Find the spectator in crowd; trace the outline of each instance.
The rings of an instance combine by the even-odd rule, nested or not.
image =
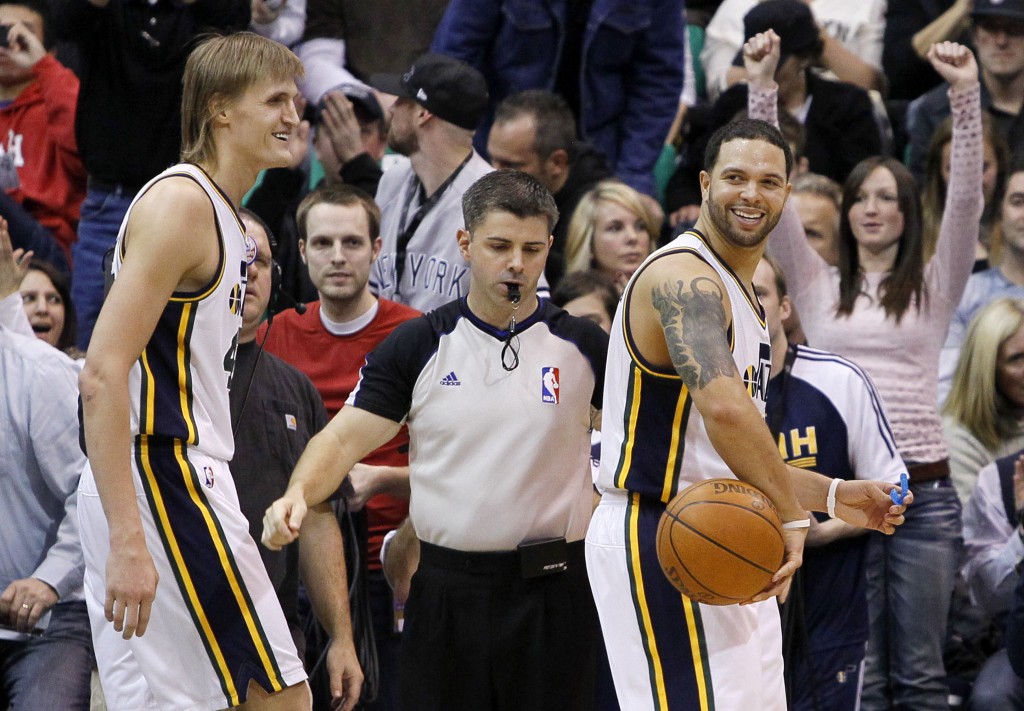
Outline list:
[[[249,29],[256,33],[290,47],[296,44],[301,38],[305,29],[306,15],[306,0],[251,0],[251,18]]]
[[[285,311],[262,330],[266,350],[298,368],[310,378],[324,400],[329,418],[337,414],[355,387],[367,355],[401,323],[419,315],[412,308],[373,296],[367,284],[371,269],[380,252],[380,211],[369,196],[349,186],[322,187],[306,196],[298,209],[299,249],[319,299],[307,305],[303,312]],[[378,560],[383,536],[397,527],[408,514],[408,431],[403,427],[396,437],[365,457],[348,476],[353,488],[349,503],[351,509],[365,508],[367,540],[361,541],[361,558],[368,569],[368,589],[379,670],[377,702],[366,707],[384,710],[397,708],[397,675],[399,638],[393,629],[395,609]]]
[[[1015,160],[1024,157],[1024,114],[1021,109],[1024,102],[1024,0],[974,0],[971,12],[972,36],[981,70],[982,106],[990,115],[1005,139]],[[907,120],[910,139],[908,166],[920,184],[924,184],[926,158],[933,133],[950,111],[945,98],[948,86],[942,85],[924,94],[909,107]]]
[[[254,539],[262,535],[262,520],[267,507],[284,492],[295,463],[311,437],[326,425],[327,416],[316,388],[304,374],[261,347],[256,333],[271,301],[275,298],[272,273],[274,266],[270,233],[257,215],[242,207],[239,214],[247,235],[256,245],[256,256],[248,266],[242,325],[238,340],[230,401],[235,454],[229,467],[238,492],[239,504]],[[325,659],[333,708],[351,711],[359,699],[363,675],[355,652],[349,606],[347,573],[341,533],[332,508],[326,503],[310,509],[305,520],[307,536],[302,545],[275,552],[260,545],[260,554],[280,602],[300,656],[304,656],[305,641],[298,613],[298,587],[300,574],[317,617],[332,640]],[[306,659],[308,669],[314,667],[315,660]]]
[[[897,483],[905,469],[874,386],[867,374],[852,362],[833,354],[788,342],[784,324],[791,307],[784,274],[774,261],[764,256],[755,270],[752,285],[764,310],[770,338],[772,367],[767,394],[766,420],[787,464],[844,480],[871,479]],[[803,562],[783,610],[783,635],[790,708],[799,711],[856,711],[859,707],[868,624],[866,562],[867,530],[821,514],[813,514],[805,546]]]
[[[595,270],[583,270],[567,275],[552,292],[551,301],[574,316],[592,321],[602,328],[606,333],[610,331],[612,319],[619,301],[619,291],[614,282]]]
[[[974,271],[982,271],[995,263],[995,259],[990,260],[990,250],[997,253],[1001,250],[998,244],[991,244],[992,227],[1004,190],[1010,159],[1008,146],[989,115],[983,114],[982,126],[984,151],[982,184],[985,206],[980,227],[979,240],[975,249],[976,255]],[[952,123],[950,119],[946,119],[938,127],[932,137],[926,164],[925,181],[922,194],[922,218],[924,234],[924,254],[927,261],[934,253],[942,219],[950,170]]]
[[[449,0],[377,0],[370,4],[362,0],[307,0],[306,28],[302,42],[295,50],[306,68],[306,75],[300,82],[300,90],[312,105],[317,105],[327,91],[342,84],[361,84],[374,74],[403,72],[419,57],[428,50],[435,31]]]
[[[74,357],[78,355],[75,347],[76,321],[75,309],[70,297],[70,290],[67,275],[57,270],[50,263],[32,260],[29,264],[19,289],[25,313],[36,336],[50,345]]]
[[[499,0],[452,0],[435,35],[432,50],[462,59],[482,71],[491,94],[487,120],[477,138],[478,149],[484,149],[495,106],[509,95],[527,89],[547,89],[563,95],[578,120],[579,136],[605,155],[615,175],[649,199],[653,213],[662,218],[656,202],[653,170],[678,108],[683,85],[684,32],[681,0],[612,0],[600,3],[564,3],[551,0],[506,3]]]
[[[1018,677],[1024,677],[1024,575],[1018,574],[1013,600],[1006,629],[1006,650],[1011,668]]]
[[[545,272],[549,284],[556,285],[566,269],[565,251],[569,220],[583,195],[599,181],[612,176],[602,154],[577,138],[575,119],[568,104],[561,96],[546,90],[527,90],[507,97],[498,104],[487,141],[487,151],[492,165],[497,169],[519,170],[535,176],[554,195],[560,218],[553,231],[554,240]]]
[[[551,194],[533,177],[517,171],[501,171],[484,176],[464,193],[465,226],[457,235],[472,274],[469,295],[400,326],[369,355],[348,403],[306,449],[284,497],[270,508],[263,542],[276,547],[296,540],[306,507],[328,496],[361,458],[399,432],[400,421],[409,421],[412,524],[421,542],[418,568],[406,606],[400,673],[400,695],[404,709],[502,708],[506,706],[592,711],[596,618],[587,582],[582,541],[591,509],[590,432],[599,408],[607,336],[593,323],[572,317],[536,295],[557,214]],[[506,655],[516,649],[514,664]]]
[[[193,0],[189,2],[140,3],[129,0],[50,0],[57,38],[74,43],[78,53],[82,83],[76,114],[75,137],[88,177],[88,186],[81,210],[77,241],[73,248],[72,294],[79,314],[78,347],[86,351],[104,294],[104,254],[113,246],[127,208],[142,185],[178,160],[180,147],[182,79],[186,58],[201,32],[243,30],[250,22],[250,0]]]
[[[0,26],[7,28],[7,39],[0,52],[0,151],[0,214],[7,220],[14,245],[34,252],[37,258],[51,263],[62,271],[69,272],[71,246],[76,240],[80,206],[85,194],[85,171],[78,153],[74,134],[75,110],[79,88],[78,78],[54,57],[52,50],[55,40],[49,7],[44,0],[25,0],[0,4]]]
[[[593,269],[612,281],[620,291],[639,266],[655,248],[660,231],[658,222],[650,213],[640,195],[627,185],[615,180],[607,180],[599,183],[581,198],[569,224],[566,248],[567,273]]]
[[[884,31],[886,26],[887,0],[870,0],[858,4],[839,0],[806,0],[815,21],[822,47],[815,65],[828,69],[841,81],[848,82],[867,90],[885,91],[886,79],[881,69]],[[701,54],[709,96],[713,99],[744,78],[742,67],[735,62],[744,41],[751,34],[744,34],[744,18],[761,0],[725,0],[719,6],[706,28],[704,45]],[[782,36],[781,22],[773,27]]]
[[[901,455],[907,465],[917,513],[892,539],[874,536],[869,546],[871,630],[862,706],[872,710],[895,706],[922,710],[948,708],[942,652],[960,545],[960,504],[950,479],[948,456],[934,399],[939,354],[944,336],[971,271],[982,208],[981,184],[982,164],[981,125],[977,65],[967,47],[944,42],[928,53],[934,68],[950,83],[949,98],[954,115],[951,169],[944,219],[935,256],[925,264],[923,258],[920,201],[915,181],[899,161],[877,156],[857,165],[843,186],[839,268],[830,268],[808,244],[795,213],[787,210],[771,240],[770,250],[785,270],[809,344],[849,357],[871,375],[885,405]],[[774,32],[765,32],[745,45],[745,61],[750,79],[750,116],[772,120],[776,115],[774,78],[779,55],[779,41]]]
[[[813,173],[806,173],[796,177],[793,181],[793,188],[790,200],[799,217],[809,244],[829,266],[837,266],[839,259],[839,233],[842,191],[841,186],[832,179]]]
[[[964,511],[964,537],[966,553],[963,571],[972,600],[1000,626],[1011,609],[1024,554],[1024,453],[1019,451],[988,464],[979,472],[973,494]],[[1007,638],[1007,648],[999,650],[985,662],[972,687],[968,707],[969,711],[989,711],[994,709],[1017,711],[1024,709],[1024,679],[1013,672],[1008,654],[1011,643],[1018,652],[1020,641],[1011,636]]]
[[[471,277],[455,236],[462,227],[461,198],[470,185],[493,168],[473,149],[472,138],[487,106],[487,87],[482,75],[463,61],[438,54],[426,54],[415,62],[404,75],[378,75],[371,78],[371,84],[379,90],[398,97],[389,109],[388,146],[409,159],[390,168],[381,180],[375,200],[382,212],[381,230],[382,246],[370,277],[370,286],[378,296],[406,304],[424,312],[466,295]]]
[[[887,2],[885,28],[883,39],[882,66],[888,83],[888,99],[903,102],[915,99],[939,83],[941,79],[926,59],[927,50],[935,41],[960,39],[959,37],[946,35],[939,38],[934,38],[923,47],[923,52],[917,53],[913,39],[918,33],[939,17],[953,5],[970,5],[972,0],[900,0],[896,2]]]
[[[1000,257],[998,265],[971,276],[954,314],[941,354],[939,372],[938,402],[944,402],[949,391],[967,328],[977,311],[993,300],[1002,296],[1024,299],[1024,162],[1014,164],[1009,171],[1004,194],[999,203],[999,212],[994,241],[1000,245]]]
[[[83,596],[83,560],[76,507],[78,482],[86,461],[78,444],[76,368],[66,356],[40,340],[19,334],[0,324],[0,432],[0,479],[4,493],[0,505],[4,545],[0,576],[0,707],[16,709],[63,709],[83,711],[90,710],[90,676],[94,664],[89,619]],[[0,265],[0,287],[17,275],[18,268],[9,259]]]
[[[973,490],[979,470],[996,459],[1024,448],[1024,352],[1024,301],[1004,297],[994,300],[978,311],[970,323],[952,382],[952,388],[943,410],[946,417],[944,422],[945,436],[950,452],[951,477],[962,503],[966,505]]]

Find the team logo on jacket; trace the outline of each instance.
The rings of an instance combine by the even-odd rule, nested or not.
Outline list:
[[[559,391],[560,387],[559,374],[559,369],[556,367],[542,367],[542,383],[541,394],[542,402],[556,404],[560,401]]]

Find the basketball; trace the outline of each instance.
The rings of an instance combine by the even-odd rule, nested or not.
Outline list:
[[[681,592],[694,601],[710,605],[730,605],[746,601],[765,588],[784,559],[784,543],[782,523],[773,503],[758,489],[737,479],[710,479],[693,485],[673,497],[660,518],[656,541],[658,558],[668,580]]]

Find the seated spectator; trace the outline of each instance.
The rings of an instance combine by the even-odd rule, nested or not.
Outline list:
[[[75,347],[76,341],[76,317],[74,307],[70,297],[70,286],[67,276],[48,263],[32,259],[20,286],[20,293],[26,315],[36,336],[50,345],[74,357],[82,356]]]
[[[843,186],[839,268],[831,267],[809,246],[793,210],[786,209],[767,246],[785,270],[809,344],[849,358],[870,374],[886,409],[900,453],[907,465],[917,513],[891,537],[873,537],[869,544],[869,600],[871,604],[871,629],[864,685],[864,708],[940,708],[947,704],[948,690],[942,652],[960,545],[961,505],[949,477],[948,456],[935,399],[935,376],[944,335],[971,271],[982,207],[981,184],[982,165],[981,124],[977,64],[968,48],[948,42],[931,48],[930,62],[951,83],[948,99],[954,108],[954,133],[948,197],[936,255],[925,264],[921,247],[920,200],[915,181],[900,161],[878,156],[857,164]],[[745,44],[744,57],[750,79],[750,117],[773,120],[777,112],[775,81],[779,52],[777,35],[769,30]]]
[[[0,185],[11,200],[0,200],[0,214],[7,219],[14,245],[33,251],[38,259],[48,261],[63,271],[69,271],[71,245],[76,241],[80,207],[85,195],[86,174],[77,150],[74,131],[79,82],[77,77],[54,57],[51,50],[55,43],[50,26],[50,11],[44,0],[18,0],[0,3],[0,25],[9,31],[6,47],[0,54],[0,133],[3,142],[0,148]]]
[[[989,115],[983,114],[984,157],[982,183],[985,208],[982,217],[979,240],[975,250],[975,272],[988,268],[990,264],[990,250],[998,251],[998,245],[991,245],[991,232],[999,200],[1002,196],[1010,160],[1009,149],[1004,138],[996,129]],[[952,125],[950,119],[945,119],[933,134],[926,163],[925,180],[922,196],[922,217],[924,232],[924,246],[925,260],[933,255],[942,217],[950,171]]]
[[[549,255],[545,273],[550,285],[555,286],[565,270],[565,253],[568,223],[581,197],[599,181],[612,176],[604,155],[577,139],[575,118],[567,102],[557,94],[542,90],[529,90],[509,96],[497,105],[486,148],[494,168],[519,170],[535,176],[554,196],[560,217],[553,231],[554,240]]]
[[[301,39],[305,28],[306,16],[306,0],[252,0],[252,17],[249,27],[250,31],[285,45],[291,47]]]
[[[982,106],[991,116],[997,127],[1006,139],[1015,160],[1024,156],[1024,117],[1021,112],[1024,93],[1024,0],[975,0],[971,13],[973,41],[977,52],[977,61],[981,68]],[[948,86],[942,85],[931,90],[915,101],[908,110],[908,129],[910,141],[909,166],[916,179],[923,185],[926,159],[932,135],[942,120],[949,116],[949,108],[945,98]]]
[[[978,474],[976,486],[964,513],[965,564],[962,572],[969,588],[972,600],[999,625],[1010,610],[1024,555],[1024,532],[1021,514],[1024,509],[1024,452],[1017,452],[983,467]],[[969,711],[1018,711],[1024,708],[1024,680],[1012,672],[1006,648],[997,652],[985,662],[974,683],[968,705]]]
[[[796,177],[792,183],[793,187],[790,199],[800,218],[808,242],[828,265],[837,267],[839,259],[839,233],[842,187],[833,180],[824,176],[812,173],[806,173]]]
[[[592,321],[602,328],[606,333],[610,332],[612,320],[620,298],[619,291],[614,283],[596,270],[580,270],[567,275],[552,292],[551,301],[572,315]],[[595,434],[599,435],[599,431],[595,429]]]
[[[84,565],[77,515],[77,487],[86,460],[78,444],[76,369],[68,358],[36,338],[24,336],[0,325],[0,432],[0,479],[3,489],[0,506],[4,545],[0,568],[0,708],[44,710],[90,711],[90,677],[94,662],[89,620],[83,596]]]
[[[967,504],[975,484],[978,471],[994,460],[1024,447],[1024,321],[1024,301],[1001,297],[981,309],[971,321],[952,382],[952,388],[944,408],[944,431],[950,454],[951,477],[963,504]]]
[[[940,404],[945,401],[948,394],[967,327],[978,310],[991,301],[1000,297],[1010,297],[1024,299],[1024,162],[1010,169],[1005,192],[999,203],[999,212],[994,241],[1000,245],[1000,257],[998,265],[971,276],[951,322],[941,354],[939,371],[938,400]]]
[[[886,0],[869,0],[865,2],[830,2],[826,0],[807,0],[817,24],[823,48],[818,64],[832,72],[839,80],[852,83],[866,90],[884,90],[886,81],[881,69],[884,30],[886,26]],[[743,18],[760,0],[724,0],[706,28],[704,47],[700,57],[705,71],[708,92],[713,100],[743,78],[742,68],[734,65],[744,40]],[[774,27],[781,34],[780,25]]]
[[[566,274],[592,269],[613,281],[620,292],[630,277],[653,250],[660,232],[658,223],[650,213],[640,195],[626,184],[613,180],[607,180],[599,183],[582,197],[569,223],[566,247]]]

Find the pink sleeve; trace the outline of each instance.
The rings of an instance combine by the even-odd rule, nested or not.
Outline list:
[[[927,265],[925,274],[929,287],[930,299],[949,311],[950,316],[959,303],[974,264],[975,252],[983,206],[982,182],[983,162],[983,147],[979,85],[959,91],[949,90],[953,127],[951,154],[951,172],[947,189],[947,195],[935,255]]]
[[[809,244],[795,208],[788,199],[781,218],[769,237],[767,251],[779,264],[786,276],[790,293],[794,301],[799,300],[800,294],[828,272],[828,265]],[[748,85],[748,117],[765,121],[778,128],[777,87],[765,88]]]

